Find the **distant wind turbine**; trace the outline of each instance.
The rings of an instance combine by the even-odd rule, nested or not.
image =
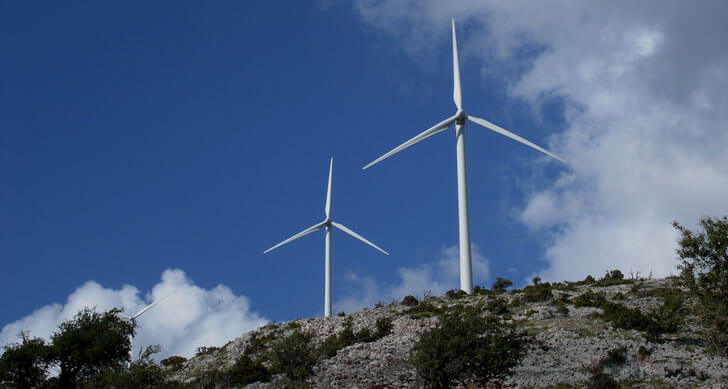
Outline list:
[[[363,167],[365,169],[431,136],[447,129],[451,124],[455,123],[457,159],[458,203],[459,219],[460,289],[468,293],[472,293],[472,271],[467,188],[464,124],[466,120],[510,138],[566,163],[563,159],[531,142],[486,120],[465,114],[462,108],[462,98],[455,26],[454,20],[452,20],[453,62],[453,68],[454,86],[453,97],[457,110],[455,114],[412,138]]]
[[[132,316],[128,316],[121,313],[119,314],[122,319],[127,321],[131,323],[135,323],[135,320],[147,311],[162,301],[176,292],[176,289],[153,302],[142,309]],[[133,360],[133,335],[129,335],[130,349],[130,360]]]
[[[331,298],[331,234],[332,226],[335,227],[387,255],[388,253],[345,226],[330,220],[331,191],[333,158],[331,158],[325,207],[325,219],[321,222],[310,227],[275,245],[264,252],[267,253],[276,248],[299,238],[326,227],[325,244],[325,311],[324,315],[327,317],[331,316],[331,307],[332,305]]]

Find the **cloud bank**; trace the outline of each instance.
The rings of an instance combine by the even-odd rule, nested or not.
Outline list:
[[[353,6],[365,23],[389,35],[416,59],[433,50],[445,50],[449,43],[449,18],[457,19],[462,61],[478,61],[484,78],[498,79],[508,84],[509,98],[526,100],[536,116],[542,107],[557,100],[563,103],[563,130],[549,138],[548,147],[571,162],[556,181],[542,182],[525,189],[526,201],[516,211],[518,220],[534,232],[551,237],[543,256],[548,266],[537,274],[545,280],[579,279],[589,272],[598,275],[607,269],[617,268],[664,276],[674,272],[677,233],[670,226],[672,219],[693,227],[702,215],[725,215],[728,184],[728,55],[723,38],[728,34],[728,2],[710,1],[688,4],[678,1],[616,1],[599,3],[570,1],[537,2],[518,0],[503,2],[475,1],[388,1],[360,0]],[[543,168],[543,158],[534,162],[534,171]]]
[[[266,319],[251,311],[248,299],[243,296],[235,296],[227,286],[220,285],[208,290],[197,286],[189,280],[183,271],[178,269],[167,269],[162,274],[161,279],[146,296],[142,297],[136,287],[127,284],[117,290],[104,287],[90,280],[78,288],[67,298],[65,304],[51,304],[40,308],[24,318],[4,326],[0,332],[0,345],[18,341],[17,335],[23,330],[29,331],[30,335],[42,337],[48,340],[60,323],[71,318],[84,307],[96,307],[98,311],[105,311],[115,307],[122,308],[127,315],[134,314],[152,302],[175,290],[175,293],[136,319],[139,325],[134,342],[134,356],[138,354],[139,347],[157,344],[162,345],[162,353],[155,355],[155,359],[160,360],[170,355],[193,356],[199,346],[220,346],[246,332],[267,323]]]
[[[444,294],[449,289],[459,289],[459,249],[458,245],[442,248],[435,261],[411,268],[401,268],[397,270],[399,281],[391,284],[383,283],[372,277],[362,277],[350,271],[346,276],[345,291],[341,294],[346,297],[335,301],[333,308],[335,312],[355,312],[364,307],[371,306],[381,301],[387,303],[393,300],[401,300],[404,296],[411,295],[421,298],[425,292],[435,296]],[[478,245],[473,244],[471,250],[473,278],[475,284],[484,282],[489,276],[489,265]]]

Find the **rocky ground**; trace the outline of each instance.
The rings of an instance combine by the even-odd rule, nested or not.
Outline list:
[[[525,293],[521,291],[507,292],[497,296],[483,294],[458,298],[431,297],[426,301],[436,307],[447,307],[456,304],[486,304],[498,297],[508,304],[507,320],[514,320],[534,338],[527,354],[515,371],[502,382],[493,382],[493,387],[532,388],[565,388],[586,386],[594,369],[612,350],[623,348],[624,362],[606,365],[604,372],[610,375],[624,387],[646,388],[685,387],[728,388],[728,359],[707,352],[694,317],[689,315],[690,299],[685,304],[688,308],[684,323],[677,332],[662,335],[659,340],[652,339],[643,331],[617,328],[610,322],[594,317],[600,308],[575,306],[574,298],[589,291],[603,293],[608,300],[648,313],[656,311],[663,302],[659,292],[672,287],[670,279],[656,280],[637,280],[610,286],[581,285],[577,283],[560,284],[560,288],[553,288],[551,296],[543,301],[523,302]],[[353,344],[338,351],[334,357],[319,360],[307,381],[313,388],[419,388],[425,385],[408,361],[409,354],[420,333],[436,325],[437,315],[411,314],[411,307],[397,302],[368,309],[343,317],[301,319],[286,323],[268,325],[245,334],[217,350],[212,349],[189,360],[171,377],[178,382],[191,382],[208,372],[230,368],[257,339],[283,337],[297,330],[313,333],[313,344],[319,344],[327,337],[341,332],[348,317],[352,321],[354,332],[364,328],[374,329],[377,319],[385,317],[392,319],[393,328],[390,334],[373,342]],[[248,388],[280,388],[280,377],[273,377],[272,382],[249,384]],[[249,350],[249,354],[255,359],[263,355]]]

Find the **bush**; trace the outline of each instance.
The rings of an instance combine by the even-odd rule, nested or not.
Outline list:
[[[486,310],[495,315],[502,315],[510,313],[508,306],[505,300],[501,298],[494,298],[487,303],[485,307]]]
[[[501,293],[505,292],[505,290],[511,286],[512,286],[512,281],[499,277],[497,277],[496,281],[493,283],[492,288],[493,292],[497,293]]]
[[[603,293],[599,293],[589,290],[579,295],[572,299],[573,304],[577,307],[600,307],[607,301]]]
[[[230,383],[234,385],[239,385],[243,386],[255,382],[267,382],[271,379],[271,374],[261,362],[256,360],[252,360],[249,356],[245,355],[239,358],[229,371]]]
[[[149,346],[140,352],[140,358],[126,366],[117,366],[113,368],[109,368],[102,371],[94,377],[91,385],[87,385],[88,387],[109,388],[173,388],[178,386],[170,383],[166,380],[166,376],[163,370],[155,364],[151,356],[162,349],[158,344],[154,346]]]
[[[406,313],[413,319],[418,319],[422,318],[431,317],[444,312],[444,309],[436,306],[434,304],[427,302],[423,302],[415,306],[414,306],[404,311]]]
[[[606,389],[619,388],[619,384],[611,375],[604,372],[604,368],[611,368],[623,365],[627,361],[626,352],[626,348],[620,347],[609,351],[607,355],[599,361],[599,363],[592,367],[591,370],[592,375],[586,386],[591,389]]]
[[[332,335],[326,338],[319,347],[316,353],[324,358],[330,358],[336,355],[339,350],[355,343],[370,342],[375,341],[389,334],[393,327],[391,318],[384,317],[376,320],[376,329],[374,333],[369,328],[363,328],[354,334],[353,329],[353,322],[349,319],[345,321],[343,331],[337,335]]]
[[[680,263],[677,267],[681,272],[679,282],[690,290],[690,293],[698,299],[698,313],[703,324],[708,328],[708,341],[710,349],[728,356],[728,220],[726,216],[714,219],[706,216],[699,221],[700,231],[694,232],[673,221],[673,225],[681,234],[676,251],[680,258]]]
[[[456,382],[464,386],[470,381],[483,386],[491,379],[504,377],[518,365],[525,354],[528,340],[527,336],[515,328],[515,324],[505,322],[494,316],[481,317],[476,309],[460,308],[447,312],[436,327],[423,333],[420,339],[413,347],[411,361],[418,373],[431,388],[449,388]]]
[[[282,373],[289,379],[293,381],[302,381],[310,375],[317,360],[316,354],[310,345],[311,340],[313,336],[311,333],[295,330],[291,335],[273,342],[268,357],[271,363],[271,370],[276,373]]]
[[[607,271],[604,277],[594,283],[594,286],[601,287],[624,284],[629,284],[634,282],[634,280],[625,280],[623,274],[620,270],[616,270]]]
[[[491,295],[493,292],[488,289],[489,288],[478,286],[476,285],[473,289],[473,294],[478,295]]]
[[[551,284],[547,282],[545,283],[534,283],[534,285],[527,286],[523,289],[524,295],[524,300],[528,302],[536,302],[545,301],[549,300],[553,298],[553,294],[551,288]]]
[[[461,290],[457,290],[453,289],[454,290],[448,290],[445,295],[447,298],[454,299],[459,299],[464,297],[468,295],[466,291]]]
[[[411,295],[407,295],[409,296],[405,296],[402,301],[402,304],[406,306],[415,306],[419,304],[419,302],[416,297],[415,297]]]
[[[174,371],[180,370],[184,365],[187,360],[185,357],[179,356],[171,356],[167,358],[160,361],[161,365],[164,367]]]

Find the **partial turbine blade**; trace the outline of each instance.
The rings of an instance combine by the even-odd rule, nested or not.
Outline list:
[[[330,168],[328,181],[327,194],[325,208],[325,214],[328,219],[330,212],[331,194],[332,174],[333,158],[331,158],[330,163]]]
[[[524,144],[528,146],[554,158],[566,164],[568,163],[565,160],[558,156],[527,140],[484,119],[479,118],[471,116],[468,116],[468,120],[483,127],[491,130],[505,136]]]
[[[266,253],[276,248],[294,240],[311,233],[317,231],[325,225],[325,221],[317,224],[304,230],[289,238],[279,243],[263,252]]]
[[[374,248],[387,255],[389,255],[387,252],[367,240],[353,231],[341,224],[332,221],[332,225],[341,230],[356,238],[370,246]]]
[[[135,319],[168,297],[177,292],[174,290],[150,304],[138,312],[134,315],[130,317],[131,320]]]
[[[453,116],[447,119],[426,130],[388,152],[370,163],[362,168],[364,170],[400,151],[405,149],[410,146],[428,137],[438,133],[448,128],[455,120],[457,116]]]
[[[453,67],[454,85],[453,96],[456,107],[457,106],[458,110],[462,110],[462,98],[460,77],[459,64],[456,36],[454,19],[452,19],[452,30],[453,52]]]

